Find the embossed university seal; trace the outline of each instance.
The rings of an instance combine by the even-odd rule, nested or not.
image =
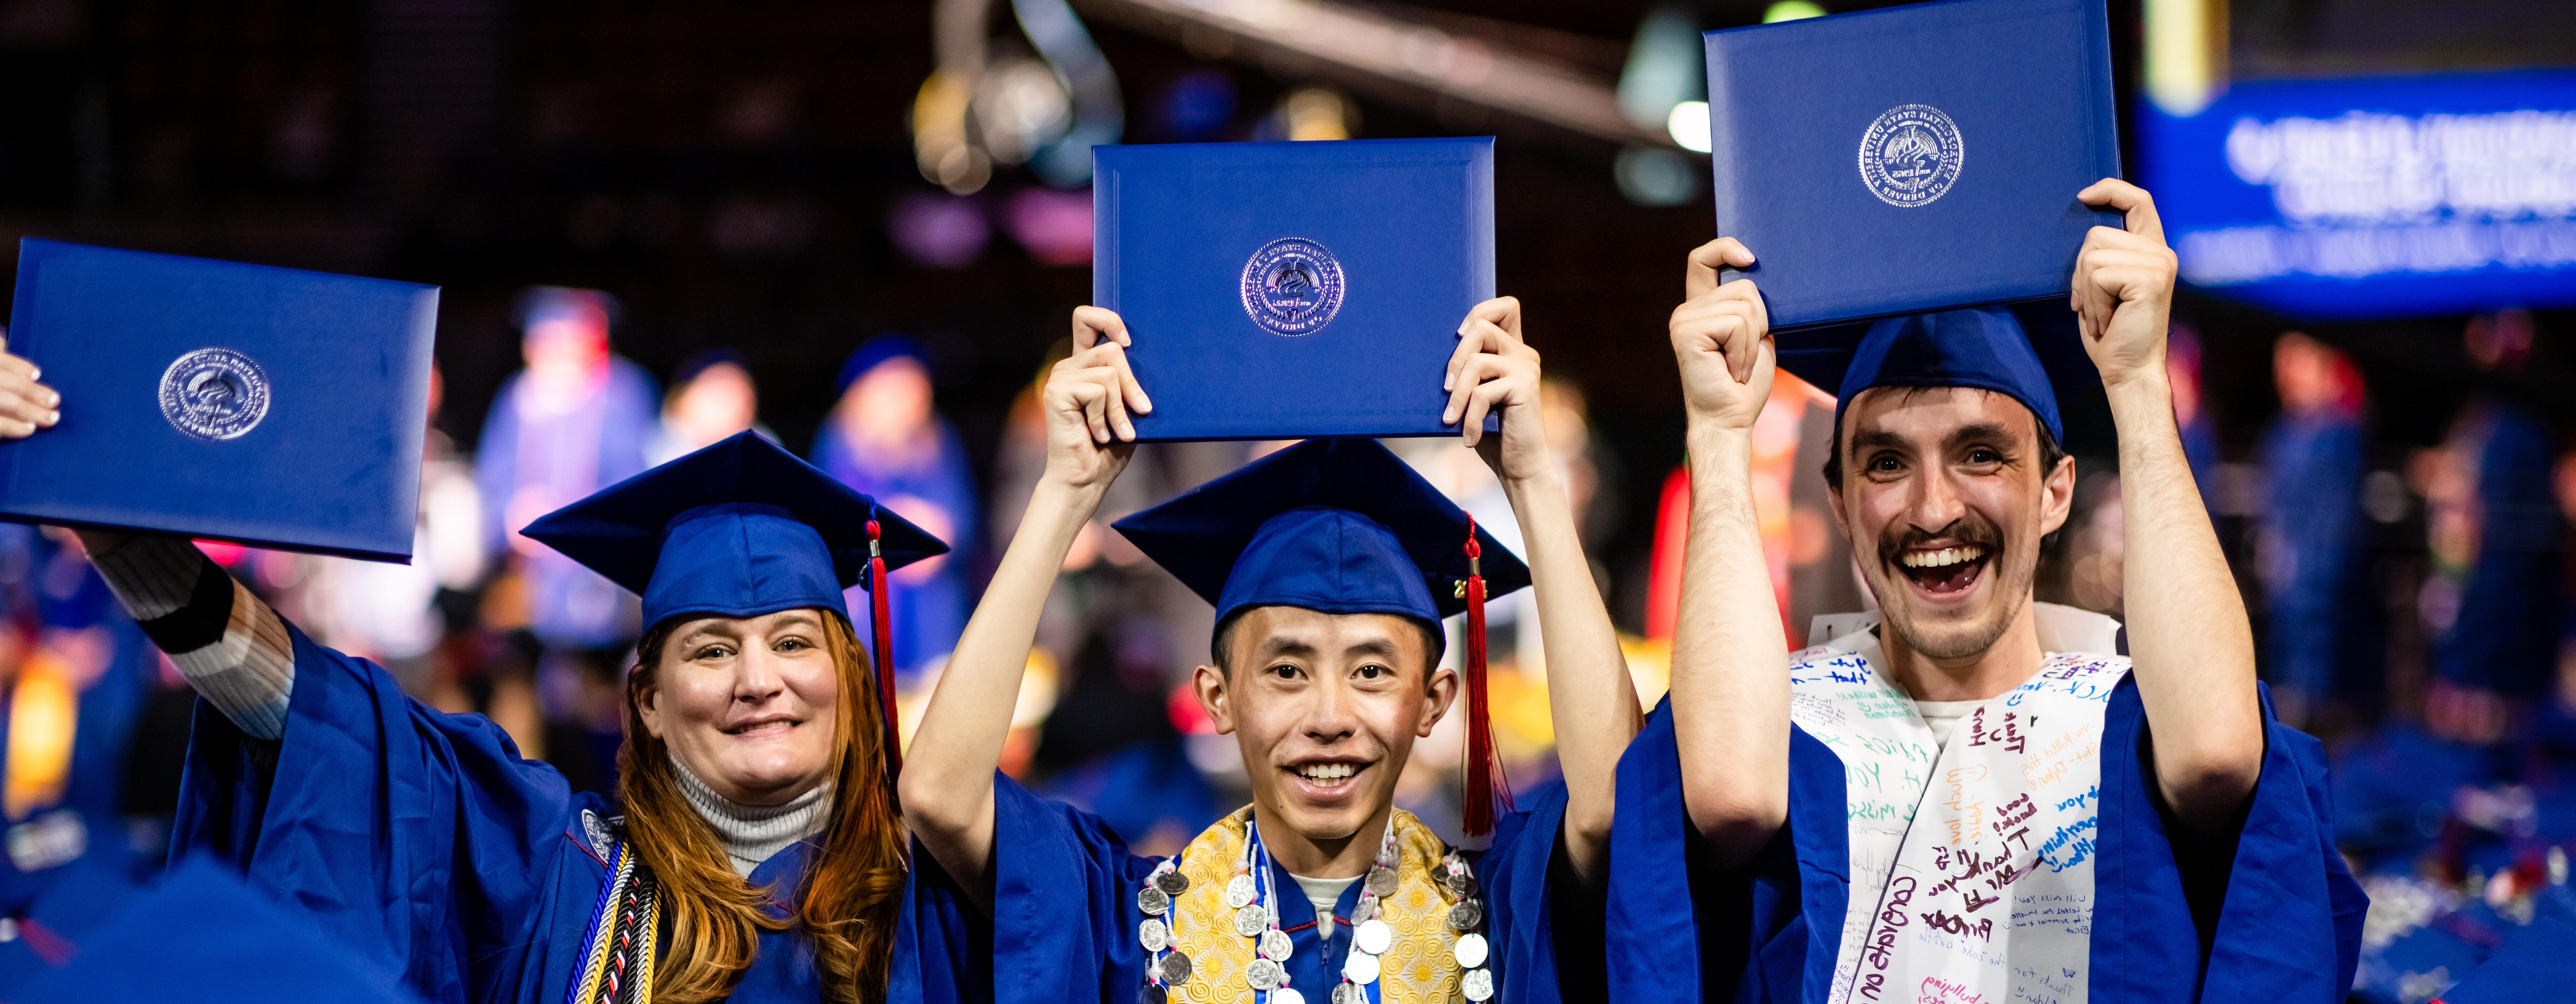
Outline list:
[[[1343,270],[1336,257],[1319,243],[1301,238],[1283,238],[1263,246],[1250,257],[1243,270],[1240,283],[1241,302],[1249,318],[1263,329],[1282,336],[1299,336],[1317,331],[1331,323],[1344,299],[1345,281]]]
[[[264,419],[270,405],[271,387],[264,370],[252,358],[231,349],[208,347],[182,354],[167,367],[159,385],[158,400],[165,419],[175,428],[192,437],[212,441],[230,440],[248,433]]]
[[[1959,176],[1964,158],[1964,141],[1955,123],[1936,107],[1906,103],[1878,115],[1865,132],[1858,150],[1858,168],[1864,184],[1883,202],[1903,208],[1919,207],[1937,200],[1950,189]]]

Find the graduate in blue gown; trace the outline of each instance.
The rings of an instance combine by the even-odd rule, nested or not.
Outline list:
[[[78,936],[123,900],[136,874],[158,870],[160,861],[131,849],[126,811],[129,752],[145,708],[157,689],[157,660],[138,625],[116,608],[116,601],[77,547],[54,542],[32,526],[0,526],[0,560],[23,568],[22,590],[0,591],[0,607],[13,623],[0,624],[0,659],[16,658],[16,666],[0,665],[0,852],[0,922],[13,926],[12,937],[0,937],[0,987],[18,983],[51,968],[57,956],[53,940]]]
[[[845,586],[944,550],[944,545],[756,435],[744,433],[615,485],[531,524],[527,533],[640,596],[649,629],[630,677],[619,800],[571,791],[553,767],[521,759],[506,734],[480,715],[439,713],[403,695],[383,668],[315,645],[179,540],[84,533],[112,587],[200,692],[173,852],[212,854],[346,945],[364,967],[430,1000],[610,1004],[642,1000],[845,1001],[980,999],[971,930],[945,887],[911,881],[892,789],[891,727],[879,699],[884,634],[862,649],[841,595]]]
[[[982,526],[968,454],[952,423],[934,409],[930,361],[923,345],[906,335],[888,334],[871,339],[848,357],[837,379],[836,403],[817,434],[810,455],[815,464],[850,487],[868,494],[950,542],[961,557],[927,562],[892,578],[887,601],[897,641],[893,659],[901,683],[948,654],[961,630],[971,598],[963,558],[977,553]]]
[[[1219,731],[1237,738],[1254,803],[1217,821],[1171,859],[1137,857],[1099,817],[1032,795],[995,771],[1041,605],[1070,545],[1134,450],[1127,412],[1151,409],[1124,359],[1130,336],[1115,314],[1089,306],[1075,311],[1076,351],[1045,384],[1049,461],[1019,529],[924,714],[901,788],[908,821],[937,864],[990,913],[995,998],[1016,1001],[1251,1001],[1255,1004],[1588,999],[1598,996],[1596,888],[1617,754],[1640,719],[1621,653],[1580,549],[1540,422],[1538,356],[1521,342],[1517,301],[1481,303],[1462,325],[1446,413],[1497,469],[1533,550],[1526,567],[1382,446],[1366,441],[1305,441],[1116,524],[1117,530],[1218,609],[1210,663],[1195,668],[1194,690]],[[1534,581],[1546,625],[1547,668],[1564,780],[1501,812],[1483,692],[1482,601]],[[1456,849],[1392,802],[1407,757],[1463,691],[1468,703],[1467,831],[1485,850]],[[1440,667],[1443,617],[1467,613],[1464,673]],[[1480,436],[1488,411],[1501,412],[1500,436]]]
[[[649,468],[648,451],[659,425],[656,387],[650,373],[610,349],[614,301],[600,291],[536,286],[520,299],[524,368],[501,383],[476,442],[475,473],[487,557],[496,561],[515,554],[525,586],[528,629],[551,650],[615,647],[635,637],[639,626],[617,586],[560,554],[528,545],[519,532],[537,517]]]
[[[1754,282],[1717,283],[1716,268],[1755,264],[1744,245],[1726,237],[1692,252],[1689,297],[1671,321],[1690,417],[1695,503],[1669,699],[1649,720],[1620,767],[1607,903],[1611,985],[1617,999],[1808,1002],[2341,1001],[2353,978],[2365,899],[2335,850],[2320,744],[2274,719],[2256,679],[2252,634],[2177,438],[2161,354],[2175,267],[2146,192],[2106,179],[2077,197],[2126,212],[2126,231],[2095,228],[2076,261],[2073,326],[2045,305],[2027,311],[1965,310],[1879,321],[1850,349],[1788,344],[1777,358],[1817,385],[1838,388],[1836,451],[1824,475],[1880,610],[1874,622],[1807,651],[1786,653],[1750,506],[1745,444],[1771,379],[1775,351]],[[2042,541],[2066,521],[2076,475],[2061,449],[2058,395],[2102,383],[2119,433],[2125,534],[2127,656],[2108,617],[2034,602],[2029,592]]]

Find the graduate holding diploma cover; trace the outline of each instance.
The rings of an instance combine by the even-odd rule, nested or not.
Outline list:
[[[2333,844],[2321,745],[2274,719],[2256,677],[2251,628],[2181,447],[2163,355],[2177,267],[2148,192],[2099,176],[2026,196],[1935,245],[1969,255],[1985,243],[2001,261],[1819,259],[1761,264],[1766,245],[1728,235],[1692,251],[1670,332],[1685,387],[1693,499],[1669,696],[1622,759],[1608,903],[1610,978],[1620,999],[1887,1004],[1891,1002],[2341,1001],[2352,981],[2366,901]],[[1778,366],[1837,394],[1834,447],[1822,474],[1878,612],[1841,618],[1821,645],[1789,652],[1764,568],[1749,482],[1750,436]],[[2126,542],[2127,655],[2108,617],[2033,601],[2038,554],[2068,517],[2077,474],[2063,448],[2062,401],[2100,386],[2117,430]],[[1830,20],[1809,31],[1903,52],[1958,50],[1960,33],[1994,32],[1966,58],[2025,67],[2066,54],[2023,50],[2017,27],[2068,7],[2058,0],[1964,0]],[[1809,327],[1774,338],[1774,281],[1810,294],[1918,288],[1910,312],[1843,329]],[[1853,122],[1864,169],[1841,184],[1903,215],[1869,156],[1895,149],[1940,172],[1958,165]],[[1978,306],[2029,294],[1959,280],[2060,257],[2053,305]],[[2070,215],[2057,200],[2118,216],[2054,251],[2034,252],[2025,239]],[[1893,237],[1863,222],[1835,234],[1790,234],[1773,223],[1768,240],[1808,248],[1825,239],[1878,249]],[[1986,130],[1983,146],[2068,144],[2064,133]],[[1712,74],[1722,48],[1763,49],[1760,28],[1711,35]],[[1904,169],[1910,185],[1967,181]],[[1891,30],[1898,13],[1930,26],[1918,34]],[[2051,177],[2003,177],[2005,187],[2048,184]],[[1771,193],[1746,190],[1733,201],[1756,206]]]
[[[57,426],[58,409],[0,384],[0,393],[43,408],[0,426],[0,435],[23,436],[39,423],[54,435],[0,445],[0,519],[215,538],[274,548],[403,562],[413,550],[438,288],[419,284],[23,238],[8,340],[21,356],[42,361],[54,380],[43,392],[77,400],[69,423]]]
[[[1624,660],[1576,537],[1572,513],[1541,429],[1539,355],[1524,342],[1518,303],[1508,297],[1446,306],[1462,315],[1432,332],[1447,343],[1417,373],[1402,353],[1355,343],[1317,358],[1341,372],[1388,369],[1433,406],[1406,431],[1458,430],[1498,473],[1532,548],[1527,567],[1383,447],[1367,439],[1310,438],[1116,525],[1139,548],[1217,607],[1218,625],[1192,686],[1218,731],[1236,737],[1254,803],[1209,827],[1170,860],[1138,857],[1098,817],[1035,797],[995,770],[1041,608],[1072,543],[1130,457],[1147,419],[1169,405],[1145,360],[1205,331],[1146,330],[1099,306],[1073,312],[1074,355],[1054,368],[1043,390],[1049,459],[1021,524],[940,680],[913,741],[901,790],[907,820],[931,857],[990,914],[997,1001],[1249,1001],[1261,1004],[1597,999],[1598,899],[1616,759],[1640,720]],[[1543,614],[1550,697],[1565,777],[1512,805],[1497,779],[1483,701],[1483,600],[1531,584]],[[1452,847],[1392,801],[1411,747],[1463,698],[1468,719],[1466,830],[1484,849]],[[1275,413],[1204,433],[1211,436],[1323,437],[1346,431],[1328,399],[1312,414]],[[1456,294],[1354,270],[1347,289],[1417,314]],[[1264,394],[1266,372],[1205,369],[1189,377],[1200,400]],[[1463,672],[1442,668],[1442,618],[1466,613]],[[1416,267],[1456,270],[1439,234],[1420,236]],[[1189,296],[1239,296],[1231,265]],[[1293,314],[1311,288],[1285,288],[1282,311]],[[1165,250],[1177,255],[1221,253],[1185,240]],[[1235,209],[1253,224],[1273,215],[1256,205]],[[1126,301],[1139,314],[1173,307]]]
[[[985,997],[969,921],[952,889],[914,879],[892,787],[897,771],[881,599],[865,647],[842,591],[857,584],[882,598],[886,571],[946,551],[945,545],[753,433],[742,433],[611,486],[533,523],[524,532],[641,596],[647,632],[627,681],[618,800],[573,791],[553,766],[521,759],[511,739],[482,715],[441,713],[405,695],[383,667],[318,645],[181,537],[81,529],[82,543],[111,590],[199,693],[171,853],[209,855],[325,930],[369,979],[439,1002],[638,1004],[649,1001],[955,1001]],[[0,440],[48,436],[71,416],[118,403],[64,398],[26,358],[0,352]],[[304,375],[349,383],[367,375],[307,366]]]

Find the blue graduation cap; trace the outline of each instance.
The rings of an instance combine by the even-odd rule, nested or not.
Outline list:
[[[393,1004],[420,1000],[397,983],[394,974],[372,966],[350,950],[327,939],[306,920],[258,893],[237,875],[211,858],[199,857],[177,865],[156,889],[132,896],[101,923],[77,938],[67,965],[6,992],[13,1004],[52,1004],[58,1002],[154,1002],[176,1000],[217,1004],[287,1000],[323,1000]]]
[[[811,606],[848,615],[843,590],[864,582],[873,597],[873,657],[891,762],[896,756],[885,573],[949,551],[945,543],[755,433],[744,432],[646,471],[540,518],[521,531],[642,597],[643,621],[649,628],[684,614],[748,617]]]
[[[1778,366],[1837,396],[1836,422],[1859,392],[1878,387],[1974,387],[2008,395],[2028,407],[2054,438],[2065,444],[2068,413],[2087,419],[2107,409],[2097,371],[2083,349],[2073,313],[2061,301],[1995,306],[1886,317],[1866,324],[1842,325],[1780,334]]]
[[[1216,608],[1219,621],[1255,606],[1291,606],[1333,614],[1385,613],[1433,622],[1461,612],[1468,614],[1466,666],[1469,730],[1466,830],[1477,835],[1491,831],[1493,799],[1477,797],[1488,791],[1508,806],[1509,790],[1498,785],[1486,701],[1483,601],[1530,585],[1529,569],[1494,537],[1391,452],[1374,440],[1305,440],[1173,499],[1115,522],[1114,528]]]
[[[928,369],[931,364],[927,349],[918,341],[907,335],[899,333],[887,333],[870,339],[847,357],[836,379],[835,397],[845,394],[854,383],[881,364],[898,359],[909,359]]]

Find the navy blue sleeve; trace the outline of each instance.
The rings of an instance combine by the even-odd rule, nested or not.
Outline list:
[[[1689,821],[1682,788],[1677,744],[1668,700],[1659,704],[1624,754],[1619,767],[1605,916],[1607,970],[1612,1000],[1743,1002],[1819,1001],[1830,987],[1849,892],[1844,776],[1839,758],[1801,728],[1791,728],[1789,817],[1779,833],[1749,863],[1722,869]]]
[[[1132,897],[1155,862],[1129,853],[1123,839],[1095,815],[1035,795],[998,772],[995,777],[994,883],[991,956],[995,1001],[1035,1004],[1081,1001],[1129,1003],[1139,998],[1146,959],[1136,936],[1141,917]]]
[[[2097,853],[2090,999],[2097,1002],[2202,1001],[2342,1001],[2352,984],[2367,900],[2332,841],[2333,818],[2322,746],[2317,740],[2277,721],[2265,701],[2267,749],[2259,780],[2232,848],[2197,848],[2224,860],[2192,860],[2192,848],[2177,851],[2156,797],[2145,716],[2133,679],[2122,681],[2106,712],[2102,765],[2102,842]],[[2195,898],[2193,873],[2225,877]],[[2194,919],[2194,898],[2202,900],[2200,922]]]
[[[1567,794],[1561,779],[1542,786],[1525,796],[1524,807],[1498,821],[1491,845],[1475,861],[1475,873],[1488,909],[1489,964],[1497,978],[1497,998],[1517,1004],[1549,1004],[1562,999],[1596,1000],[1605,988],[1599,986],[1597,948],[1582,945],[1560,948],[1557,932],[1587,932],[1592,946],[1598,946],[1598,919],[1588,914],[1591,901],[1569,875],[1560,875],[1559,845]]]
[[[604,865],[577,875],[562,866],[566,855],[596,858],[566,834],[574,797],[560,775],[546,765],[522,760],[507,734],[480,715],[447,715],[411,701],[381,667],[324,648],[291,627],[296,681],[281,741],[250,739],[200,699],[185,768],[171,854],[211,853],[245,873],[255,886],[312,919],[364,963],[395,975],[431,999],[466,999],[469,988],[504,985],[573,965],[548,956],[552,935],[535,929],[552,916],[546,905],[568,894],[563,882],[585,883],[592,899]],[[494,973],[495,956],[529,971]]]

